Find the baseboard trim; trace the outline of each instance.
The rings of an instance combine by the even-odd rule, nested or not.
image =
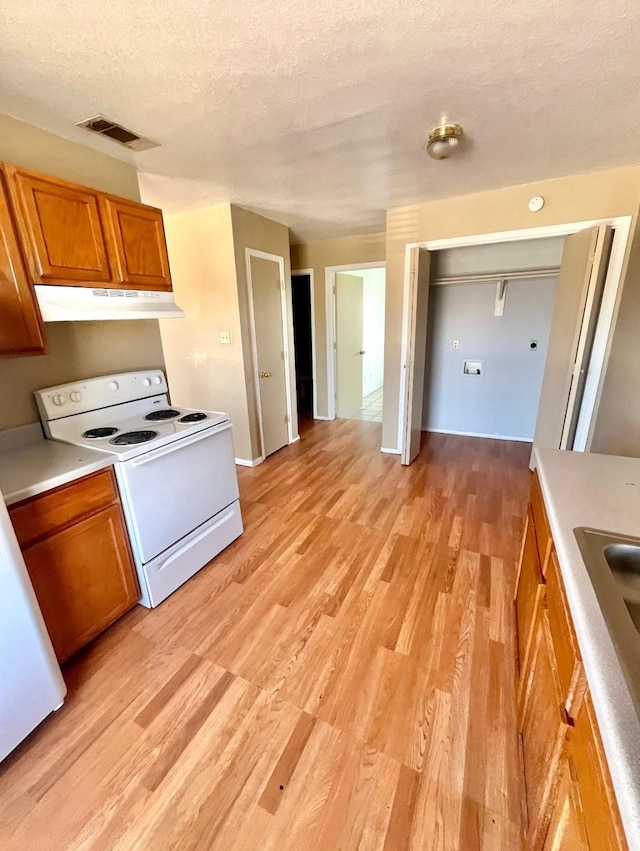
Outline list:
[[[314,414],[314,415],[313,419],[318,420],[328,421],[332,421],[336,418],[327,416]]]
[[[290,442],[289,445],[291,445],[295,443],[300,441],[300,435],[296,435]]]
[[[385,447],[381,447],[379,452],[390,454],[401,455],[401,450],[394,448]]]
[[[529,438],[495,434],[481,433],[443,429],[429,428],[423,427],[421,431],[443,434],[448,434],[460,436],[476,437],[478,438],[520,442],[529,443],[533,443],[533,438]]]
[[[241,466],[254,468],[264,461],[263,457],[251,460],[239,458],[236,457],[235,460],[236,465]]]

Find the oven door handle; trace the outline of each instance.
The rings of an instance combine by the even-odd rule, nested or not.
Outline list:
[[[157,459],[187,446],[231,428],[232,422],[225,422],[213,427],[205,429],[189,437],[172,442],[168,445],[139,456],[133,459],[129,462],[132,467],[138,467],[156,460]]]

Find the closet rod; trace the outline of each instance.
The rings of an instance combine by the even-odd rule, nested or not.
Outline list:
[[[496,282],[503,279],[510,280],[530,279],[556,277],[559,272],[559,268],[549,268],[523,271],[496,273],[487,273],[472,275],[467,275],[453,276],[433,279],[430,283],[431,285],[438,286],[461,283],[471,283]]]

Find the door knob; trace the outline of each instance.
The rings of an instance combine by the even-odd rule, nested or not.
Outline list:
[[[364,350],[360,350],[359,353],[360,355],[364,355],[366,352]]]
[[[271,374],[270,372],[266,371],[261,371],[260,373],[260,377],[263,378],[269,378]]]

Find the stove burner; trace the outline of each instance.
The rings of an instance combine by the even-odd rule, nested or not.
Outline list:
[[[109,442],[114,445],[132,445],[146,442],[158,436],[158,432],[150,430],[139,430],[124,433],[112,438]]]
[[[155,410],[146,415],[144,419],[148,421],[160,421],[172,419],[179,416],[179,411],[172,409],[158,409],[160,410]]]
[[[82,434],[83,438],[95,439],[109,437],[117,433],[118,429],[114,427],[100,427],[96,428],[93,428],[86,431]]]
[[[203,412],[195,412],[182,416],[179,420],[179,422],[184,423],[188,423],[197,422],[202,420],[207,419],[207,415]]]

